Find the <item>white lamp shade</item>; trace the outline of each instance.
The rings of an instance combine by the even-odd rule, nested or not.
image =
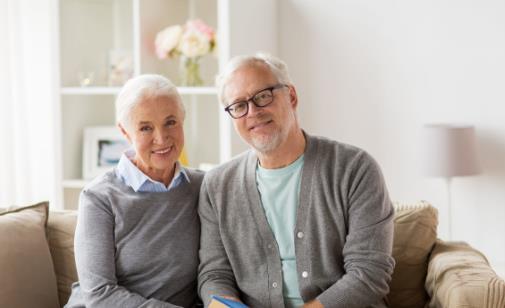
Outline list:
[[[474,126],[461,126],[446,124],[428,124],[424,126],[425,138],[425,151],[423,169],[423,173],[428,176],[439,177],[450,177],[474,175],[480,173],[480,165],[478,161]]]

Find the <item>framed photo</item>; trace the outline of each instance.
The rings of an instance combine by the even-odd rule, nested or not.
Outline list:
[[[95,127],[89,127],[85,128],[84,133],[83,160],[83,175],[84,179],[91,179],[109,170],[113,167],[117,165],[122,154],[129,146],[129,144],[126,139],[122,136],[118,128],[114,126],[99,126]]]

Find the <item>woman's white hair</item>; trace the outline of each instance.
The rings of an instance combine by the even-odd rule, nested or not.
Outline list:
[[[115,105],[116,109],[116,122],[127,128],[129,124],[132,109],[144,100],[155,99],[161,97],[166,97],[175,99],[178,103],[184,117],[185,113],[184,105],[175,85],[170,80],[163,76],[154,74],[143,74],[128,80],[122,88],[117,97]]]
[[[231,76],[236,70],[245,66],[254,65],[266,65],[277,79],[278,83],[288,84],[292,84],[292,82],[288,72],[288,68],[285,62],[275,57],[265,53],[258,53],[254,55],[244,55],[233,57],[226,65],[221,74],[216,77],[216,85],[218,89],[219,101],[226,103],[224,100],[224,93],[227,82],[228,83]]]

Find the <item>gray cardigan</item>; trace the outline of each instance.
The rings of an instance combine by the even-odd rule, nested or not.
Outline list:
[[[300,199],[294,233],[296,259],[300,293],[305,303],[316,298],[326,307],[385,307],[383,299],[389,290],[388,286],[395,263],[391,256],[393,236],[393,210],[381,172],[376,162],[363,150],[323,138],[306,135],[305,161],[302,172]],[[207,173],[202,184],[199,205],[201,228],[200,261],[198,283],[199,294],[207,306],[213,294],[239,297],[250,307],[284,307],[282,289],[281,263],[277,245],[262,208],[255,178],[257,159],[254,152],[250,151]]]

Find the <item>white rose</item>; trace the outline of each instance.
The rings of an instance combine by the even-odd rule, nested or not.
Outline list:
[[[178,47],[179,51],[186,57],[196,57],[206,55],[210,50],[210,43],[206,35],[193,29],[187,29],[184,34],[183,34]]]
[[[183,30],[183,28],[179,25],[175,25],[166,28],[160,32],[156,36],[155,42],[156,52],[158,58],[163,59],[167,57],[172,57],[179,43]]]

